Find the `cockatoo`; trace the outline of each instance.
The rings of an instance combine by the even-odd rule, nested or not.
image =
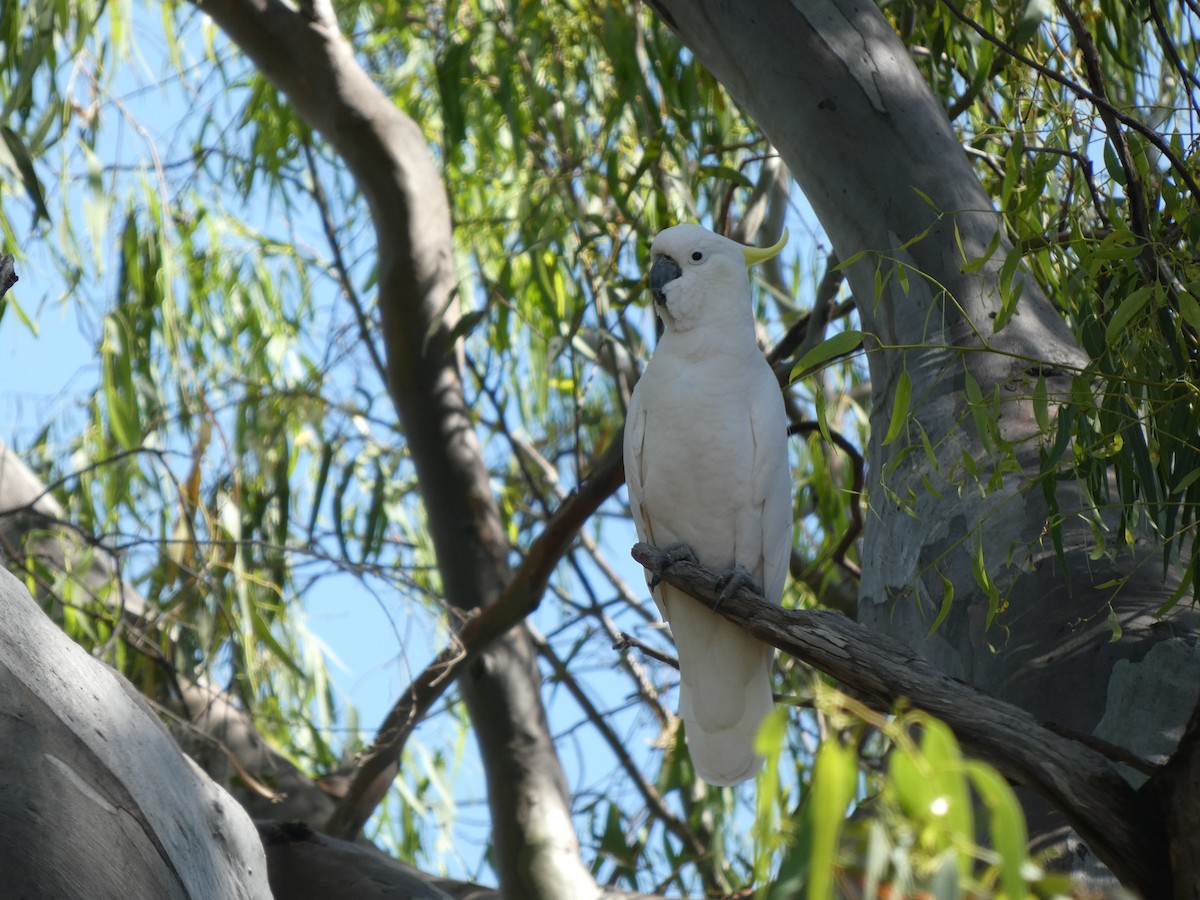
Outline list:
[[[663,230],[652,243],[649,283],[665,332],[632,395],[624,437],[624,457],[630,505],[639,539],[667,551],[666,561],[689,557],[735,581],[749,579],[775,604],[781,601],[792,543],[791,488],[784,405],[779,385],[756,340],[748,267],[778,254],[788,237],[769,249],[749,248],[695,225],[683,224]],[[680,666],[679,710],[695,770],[708,783],[730,786],[754,776],[763,761],[753,750],[756,732],[773,705],[770,678],[774,650],[668,584],[648,575],[655,603],[675,638]]]

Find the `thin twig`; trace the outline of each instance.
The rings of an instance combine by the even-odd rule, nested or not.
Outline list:
[[[998,47],[1013,59],[1031,68],[1053,81],[1065,87],[1077,96],[1094,104],[1098,109],[1105,108],[1119,121],[1140,134],[1156,147],[1168,161],[1195,198],[1200,202],[1200,186],[1192,176],[1185,162],[1176,155],[1168,143],[1152,129],[1081,85],[1026,56],[991,32],[968,17],[950,0],[941,0],[954,16],[986,40]]]
[[[359,760],[346,793],[327,822],[326,832],[353,840],[385,796],[408,737],[435,702],[484,648],[534,611],[540,603],[551,573],[584,522],[617,490],[623,480],[622,437],[619,433],[597,461],[591,475],[557,508],[531,546],[501,597],[484,611],[466,618],[452,641],[412,683],[388,713],[372,747]]]
[[[680,839],[698,859],[710,859],[710,852],[691,828],[668,809],[658,791],[649,783],[625,748],[624,743],[608,723],[607,719],[597,708],[544,637],[530,627],[531,636],[537,650],[549,661],[560,681],[580,706],[591,723],[599,732],[626,772],[654,815],[660,819],[666,829]]]
[[[323,231],[329,246],[338,282],[352,309],[359,331],[360,338],[366,347],[382,383],[387,384],[386,365],[374,341],[375,326],[366,312],[354,286],[342,254],[338,236],[310,142],[306,139],[301,142],[312,183],[310,192],[319,211]]]
[[[621,653],[633,646],[645,655],[671,667],[678,670],[679,664],[677,658],[639,640],[626,632],[622,631],[619,639],[613,643],[612,648]]]
[[[1196,115],[1200,115],[1200,107],[1195,98],[1195,91],[1200,89],[1200,77],[1181,59],[1160,11],[1156,0],[1149,0],[1148,4],[1151,18],[1159,35],[1164,50],[1185,84],[1191,83],[1192,88],[1186,89],[1182,92],[1187,99]]]
[[[1067,21],[1083,59],[1091,89],[1101,103],[1096,105],[1124,174],[1126,183],[1124,187],[1129,204],[1132,230],[1145,244],[1145,252],[1152,255],[1146,195],[1128,140],[1115,114],[1116,110],[1108,101],[1105,78],[1095,42],[1080,18],[1067,2],[1058,1],[1058,9]],[[1153,260],[1149,258],[1150,268],[1154,269]]]

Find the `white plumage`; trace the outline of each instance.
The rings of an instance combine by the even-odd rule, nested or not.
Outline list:
[[[639,539],[662,549],[678,541],[689,546],[700,563],[722,573],[741,565],[771,603],[781,601],[792,541],[791,492],[784,407],[779,386],[756,341],[747,265],[777,254],[787,237],[770,250],[751,249],[695,225],[679,225],[661,232],[652,244],[651,288],[665,331],[632,396],[625,432],[624,455],[630,503]],[[758,727],[772,707],[770,674],[774,650],[663,582],[652,589],[654,598],[674,637],[681,667],[680,710],[694,767],[704,780],[717,785],[735,784],[753,776],[762,764],[752,747]]]

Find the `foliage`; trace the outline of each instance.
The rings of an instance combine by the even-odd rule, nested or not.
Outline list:
[[[1024,819],[1017,798],[1003,777],[987,764],[964,758],[954,737],[945,724],[920,711],[902,711],[887,717],[836,691],[822,687],[815,698],[828,727],[809,771],[804,773],[800,810],[772,827],[785,851],[777,879],[765,893],[766,898],[897,895],[942,897],[1055,896],[1069,891],[1069,879],[1049,874],[1027,855]],[[781,744],[764,734],[763,747],[774,764]],[[984,821],[976,822],[977,809],[983,811]]]
[[[1004,304],[993,325],[997,332],[1018,312],[1022,286],[1017,267],[1024,264],[1060,309],[1093,362],[1077,375],[1070,396],[1048,396],[1042,375],[1031,381],[1041,431],[1045,490],[1053,502],[1055,480],[1080,481],[1097,512],[1090,513],[1098,555],[1112,556],[1150,534],[1162,546],[1164,569],[1179,560],[1188,571],[1172,603],[1200,589],[1200,546],[1195,539],[1200,412],[1197,330],[1200,325],[1200,190],[1194,177],[1200,152],[1200,85],[1197,81],[1196,11],[1185,6],[1101,4],[1075,13],[1068,5],[1033,2],[970,6],[893,3],[886,8],[948,108],[1017,249],[1000,268]],[[1050,529],[1060,554],[1058,527],[1077,510],[1063,510]],[[1048,410],[1061,404],[1061,415],[1053,422]],[[1115,521],[1097,513],[1115,508]],[[982,266],[987,259],[971,259],[967,266]]]
[[[192,7],[41,1],[0,5],[0,234],[23,268],[0,328],[20,331],[65,307],[79,316],[95,357],[73,410],[19,443],[84,535],[115,554],[162,624],[160,653],[179,673],[207,673],[230,688],[274,742],[315,775],[332,771],[357,748],[316,639],[304,624],[303,600],[340,575],[357,585],[349,605],[378,602],[422,639],[396,648],[418,668],[449,631],[412,467],[384,387],[374,322],[374,247],[367,209],[338,160],[263,78]],[[344,1],[336,12],[371,77],[422,127],[437,155],[453,205],[467,387],[515,559],[618,432],[634,371],[654,342],[652,317],[639,304],[649,236],[683,217],[726,229],[764,193],[806,239],[755,296],[768,345],[811,308],[827,257],[807,209],[770,187],[767,140],[647,9],[566,1],[551,5],[473,0],[418,6]],[[1020,312],[1020,261],[1048,292],[1094,360],[1071,394],[1039,403],[1045,480],[1079,479],[1098,507],[1117,506],[1117,526],[1095,516],[1099,553],[1112,553],[1149,531],[1200,587],[1195,512],[1200,495],[1197,341],[1200,330],[1200,220],[1196,188],[1197,22],[1187,11],[1104,2],[1081,17],[1039,2],[967,6],[898,2],[883,5],[952,117],[1019,251],[1003,262],[1009,298],[994,327]],[[629,530],[614,500],[573,544],[537,617],[557,736],[571,774],[577,826],[598,879],[645,891],[731,890],[781,864],[784,876],[820,856],[832,878],[848,871],[935,892],[951,881],[967,892],[1014,894],[1018,852],[980,849],[962,802],[938,819],[929,816],[930,771],[960,800],[973,790],[991,811],[994,848],[1022,846],[1006,790],[929,719],[886,719],[820,693],[800,666],[784,666],[779,689],[803,702],[822,698],[778,737],[779,807],[751,811],[748,792],[698,787],[675,738],[671,670],[612,643],[623,630],[670,650],[625,558]],[[800,363],[790,411],[806,440],[795,440],[797,603],[847,607],[858,565],[855,544],[838,548],[856,525],[869,411],[854,316]],[[443,832],[480,791],[465,749],[466,717],[453,704],[418,733],[395,798],[377,822],[381,840],[425,867],[476,876],[487,863]],[[65,628],[151,689],[164,672],[153,656],[121,645],[110,605],[54,583]],[[748,849],[745,823],[788,819],[802,804],[792,845]],[[714,853],[699,859],[654,805],[661,798]],[[830,797],[806,789],[825,768],[847,792]],[[1079,88],[1104,97],[1133,123],[1109,121]],[[857,813],[838,835],[853,773]],[[902,427],[907,396],[890,417],[889,439]],[[982,423],[996,397],[972,398]],[[636,786],[635,771],[651,776],[651,795]],[[1103,84],[1086,66],[1094,52]]]

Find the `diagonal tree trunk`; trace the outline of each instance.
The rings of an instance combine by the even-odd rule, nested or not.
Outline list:
[[[1089,558],[1094,539],[1080,516],[1063,522],[1061,563],[1045,534],[1051,514],[1039,482],[1038,432],[1032,402],[1034,382],[1042,375],[1050,398],[1068,395],[1072,374],[1088,361],[1035,281],[1019,271],[1013,286],[1023,288],[1017,315],[997,334],[992,324],[1001,305],[1000,267],[1012,249],[944,114],[890,26],[869,0],[826,0],[745,8],[718,1],[652,0],[662,17],[760,125],[794,173],[842,260],[858,260],[846,270],[861,316],[874,390],[873,425],[868,461],[870,505],[859,606],[859,620],[916,647],[936,667],[1029,710],[1037,720],[1102,737],[1157,763],[1169,757],[1196,702],[1200,681],[1195,615],[1180,611],[1161,624],[1153,614],[1175,587],[1156,565],[1141,565],[1157,546],[1098,565]],[[995,430],[978,431],[966,395],[972,379],[984,399],[1001,398]],[[894,443],[883,445],[899,383],[906,377],[912,387],[906,426]],[[1045,839],[1060,839],[1061,818],[1031,799],[1031,832]],[[1062,510],[1086,509],[1085,497],[1064,483],[1057,499]],[[980,271],[964,271],[964,262],[983,256],[999,231],[1000,246]],[[948,583],[956,590],[947,617],[931,635]],[[1110,603],[1122,637],[1116,642],[1105,616]],[[1128,577],[1117,595],[1099,584]],[[967,462],[979,465],[979,480],[968,474]],[[1131,692],[1154,701],[1128,703]],[[934,451],[922,450],[921,431]]]
[[[509,579],[508,544],[464,396],[457,350],[451,335],[458,317],[447,197],[423,134],[370,80],[339,30],[329,2],[304,2],[297,8],[275,0],[206,0],[197,7],[212,18],[277,88],[287,95],[299,117],[322,134],[347,165],[369,205],[376,230],[379,296],[389,389],[416,469],[447,602],[463,613],[490,606],[501,595]],[[486,767],[497,871],[505,894],[515,897],[589,897],[597,888],[582,861],[572,825],[566,781],[552,743],[540,695],[541,680],[528,632],[520,625],[496,640],[460,682]]]

